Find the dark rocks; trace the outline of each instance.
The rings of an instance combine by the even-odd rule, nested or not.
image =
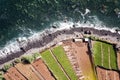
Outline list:
[[[53,25],[52,28],[57,28],[57,27]]]
[[[91,32],[92,31],[88,30],[83,32],[85,33],[83,34],[89,34],[90,36]]]
[[[75,28],[76,27],[74,23],[73,28]]]
[[[105,30],[99,30],[92,28],[82,28],[84,27],[80,28],[78,28],[74,27],[76,28],[72,28],[69,30],[63,30],[52,33],[53,34],[48,33],[48,35],[42,36],[40,37],[43,39],[38,40],[33,41],[35,42],[28,42],[27,46],[23,47],[25,48],[19,48],[22,50],[15,53],[12,52],[12,54],[8,55],[4,58],[1,58],[0,61],[0,65],[5,63],[6,62],[7,62],[22,55],[30,49],[35,48],[39,48],[44,46],[55,39],[56,37],[60,35],[64,34],[68,35],[66,34],[74,34],[74,32],[84,32],[86,34],[95,34],[101,36],[107,36],[116,37],[116,39],[120,39],[120,34],[116,33],[113,33],[109,31]],[[76,38],[78,36],[76,33]],[[55,25],[54,28],[56,28]]]

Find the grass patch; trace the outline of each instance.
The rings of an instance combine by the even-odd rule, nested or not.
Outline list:
[[[5,80],[3,76],[3,72],[1,70],[0,72],[0,80]]]
[[[30,64],[34,61],[34,57],[30,55],[28,55],[23,57],[22,56],[21,61],[26,64]]]
[[[110,50],[111,54],[110,57],[111,61],[110,66],[111,64],[112,69],[116,69],[114,70],[118,69],[117,64],[116,54],[113,48],[113,46],[110,46]]]
[[[28,63],[29,64],[36,60],[37,59],[41,57],[40,54],[41,53],[33,53],[35,54],[23,56],[21,59],[22,62],[24,63]]]
[[[108,53],[109,44],[103,43],[101,43],[103,48],[102,47],[103,51],[103,66],[108,69],[110,69],[109,64],[109,51]]]
[[[96,41],[93,46],[93,53],[95,64],[96,66],[100,66],[105,68],[108,69],[112,69],[117,70],[118,69],[117,66],[117,60],[115,51],[112,44],[107,43],[99,41]],[[103,55],[103,66],[102,63],[102,53]],[[109,56],[110,58],[110,63],[109,61]],[[110,64],[110,67],[109,65]]]
[[[18,58],[17,57],[14,61],[15,64],[22,62],[20,61],[22,60]]]
[[[47,50],[41,54],[42,58],[46,63],[51,71],[57,79],[58,80],[67,80],[67,78],[57,63],[52,56],[49,50]]]
[[[3,68],[2,67],[3,72],[7,72],[8,69],[14,66],[13,65],[12,63],[9,64],[5,64]]]
[[[64,49],[60,46],[56,47],[53,49],[52,50],[54,54],[57,58],[60,63],[63,67],[67,74],[71,79],[72,80],[77,80],[78,79],[76,75],[74,70],[73,70],[72,66],[65,53]]]
[[[101,54],[101,50],[100,45],[101,47],[100,42],[96,42],[93,47],[94,59],[95,65],[97,66],[98,65],[102,65],[102,62],[101,57],[102,59]]]
[[[5,80],[3,76],[0,76],[0,80]]]

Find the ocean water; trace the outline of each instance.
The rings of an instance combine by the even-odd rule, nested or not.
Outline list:
[[[1,50],[6,47],[10,45],[14,45],[17,44],[13,42],[15,42],[17,38],[26,38],[31,37],[42,32],[44,32],[45,29],[52,29],[52,25],[54,25],[60,29],[70,28],[73,24],[77,24],[79,28],[80,27],[93,27],[98,29],[102,29],[113,30],[117,28],[119,29],[120,27],[120,15],[118,15],[120,11],[120,0],[0,0],[0,48]]]

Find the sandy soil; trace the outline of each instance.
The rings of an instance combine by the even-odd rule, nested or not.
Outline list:
[[[15,66],[20,73],[24,75],[27,79],[32,80],[40,80],[33,70],[32,69],[31,65],[29,64],[23,65],[25,64],[19,63],[15,65]]]
[[[44,79],[47,80],[54,80],[54,79],[51,75],[49,71],[44,63],[41,59],[39,59],[33,63],[32,64],[35,69],[40,73],[38,74],[41,74]]]
[[[95,80],[95,77],[92,66],[90,59],[90,54],[88,50],[87,43],[79,42],[65,41],[63,41],[63,46],[65,47],[66,46],[70,47],[67,49],[71,51],[69,52],[73,54],[71,55],[73,55],[75,60],[76,60],[77,63],[76,64],[79,68],[83,74],[84,76],[84,80],[92,80],[90,79]]]
[[[115,71],[110,70],[106,70],[99,67],[97,67],[96,70],[97,70],[97,74],[98,80],[120,80],[119,75],[119,73]]]
[[[11,67],[7,72],[8,72],[8,74],[12,75],[9,77],[13,76],[15,80],[28,80],[24,78],[26,77],[23,77],[23,75],[19,73],[15,67]],[[7,80],[7,79],[6,78],[6,80]]]
[[[5,75],[4,73],[4,78],[7,80],[15,80],[17,79],[13,79],[15,78],[8,73],[6,73]]]

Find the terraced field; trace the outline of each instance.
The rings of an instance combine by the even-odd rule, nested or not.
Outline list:
[[[74,70],[73,69],[71,64],[66,55],[64,50],[62,46],[60,46],[53,48],[52,51],[62,66],[66,72],[68,76],[69,76],[71,80],[77,80],[77,77]]]
[[[105,68],[108,69],[112,69],[117,70],[118,69],[117,66],[117,59],[115,51],[112,44],[104,43],[105,42],[96,41],[93,46],[93,55],[95,63],[96,66],[100,66]]]
[[[22,77],[24,79],[22,80],[27,80],[25,79],[31,80],[35,79],[36,80],[80,80],[78,79],[83,80],[96,80],[96,76],[97,75],[99,79],[100,80],[104,78],[108,80],[109,79],[115,79],[113,78],[108,78],[109,75],[106,75],[106,74],[110,73],[111,76],[119,77],[119,74],[117,73],[113,73],[112,70],[110,72],[108,71],[103,70],[101,74],[101,71],[103,66],[105,69],[109,69],[118,70],[117,63],[117,59],[115,51],[112,44],[110,44],[98,41],[95,41],[93,44],[93,56],[97,72],[96,73],[97,73],[95,76],[95,71],[94,73],[93,67],[90,61],[90,56],[87,54],[90,54],[86,43],[69,42],[69,45],[68,42],[64,43],[63,47],[61,46],[53,47],[47,50],[46,50],[40,54],[41,53],[34,54],[31,58],[31,56],[26,59],[27,60],[31,62],[29,63],[24,63],[24,64],[20,62],[18,63],[13,67],[8,70],[7,71],[4,75],[5,79],[8,80],[15,80],[18,78],[21,80]],[[76,62],[73,67],[74,60],[73,62],[69,59],[71,58],[72,60],[73,56]],[[107,76],[102,76],[103,72],[105,75]],[[80,73],[76,73],[77,69],[79,72]],[[100,66],[101,69],[100,71],[99,67],[97,66]],[[2,76],[0,74],[0,80]],[[64,51],[66,49],[69,51]],[[69,52],[70,58],[68,55]],[[70,45],[72,46],[69,46]],[[13,72],[15,73],[12,73]]]
[[[52,56],[49,50],[47,50],[41,54],[42,58],[45,62],[51,71],[57,79],[58,80],[68,80],[64,73],[61,69],[57,62],[55,60]]]

